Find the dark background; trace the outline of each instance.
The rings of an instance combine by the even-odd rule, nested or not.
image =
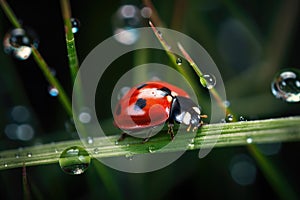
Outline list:
[[[284,68],[299,68],[299,7],[297,0],[279,1],[220,1],[216,0],[162,1],[153,0],[153,4],[166,27],[180,31],[196,40],[204,47],[214,60],[222,75],[231,109],[235,112],[237,117],[242,116],[249,120],[300,115],[299,103],[287,103],[274,97],[270,89],[272,80],[276,72]],[[268,182],[245,146],[215,149],[203,159],[198,159],[198,151],[189,151],[171,165],[158,171],[142,174],[128,174],[111,169],[94,161],[85,174],[77,176],[69,176],[61,171],[58,164],[32,167],[27,167],[27,174],[34,198],[87,199],[106,199],[116,197],[103,183],[95,170],[98,165],[105,167],[118,187],[117,193],[124,199],[171,199],[183,197],[222,199],[278,199],[277,194]],[[58,100],[48,94],[47,89],[49,85],[32,57],[24,61],[18,60],[0,51],[0,150],[10,149],[74,138],[78,137],[65,130],[65,123],[69,120]],[[39,50],[48,64],[55,69],[57,77],[70,96],[73,89],[69,73],[63,26],[59,1],[28,1],[7,1],[22,23],[36,31],[40,38]],[[93,48],[113,34],[112,18],[120,6],[126,4],[133,4],[140,8],[144,7],[141,1],[71,1],[72,15],[81,21],[80,31],[75,35],[77,51],[80,63]],[[299,194],[299,186],[298,142],[281,143],[278,152],[268,156],[276,165],[295,191]],[[35,132],[34,138],[30,141],[12,140],[5,135],[5,126],[14,122],[10,114],[13,106],[24,105],[30,112],[31,119],[27,122],[33,127]],[[14,199],[23,197],[21,169],[0,171],[0,199]],[[231,175],[231,164],[234,157],[242,154],[248,157],[256,170],[255,179],[251,184],[241,185],[234,181]],[[124,66],[119,73],[134,65],[134,52],[113,65],[112,70]],[[0,37],[3,38],[5,34],[12,26],[1,9],[0,14]],[[168,58],[154,52],[155,60],[164,64]],[[111,119],[111,113],[108,111],[103,113],[103,118]],[[140,26],[147,26],[147,20],[143,19]]]

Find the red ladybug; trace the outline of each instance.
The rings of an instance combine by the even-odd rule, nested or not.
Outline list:
[[[188,94],[183,90],[175,86],[165,82],[159,81],[150,81],[138,85],[130,89],[120,100],[117,104],[114,113],[114,124],[125,132],[135,132],[147,129],[161,125],[167,122],[168,124],[168,132],[173,140],[174,135],[173,130],[174,122],[178,123],[182,123],[187,126],[187,132],[192,128],[193,131],[202,125],[201,117],[208,117],[205,115],[201,115],[201,110],[199,106],[191,100]],[[127,133],[123,133],[120,139],[124,139]],[[149,137],[144,139],[145,141],[149,139]]]

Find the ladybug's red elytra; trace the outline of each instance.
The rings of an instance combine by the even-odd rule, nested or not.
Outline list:
[[[194,131],[203,124],[201,118],[208,117],[205,115],[201,115],[201,110],[200,106],[193,102],[187,93],[183,90],[166,82],[158,81],[148,81],[140,84],[130,89],[120,100],[117,104],[114,113],[114,125],[128,133],[148,129],[168,122],[168,132],[173,140],[174,135],[173,130],[174,122],[186,125],[187,127],[187,131]],[[123,133],[119,140],[123,140],[127,133]],[[145,138],[146,142],[149,138]]]

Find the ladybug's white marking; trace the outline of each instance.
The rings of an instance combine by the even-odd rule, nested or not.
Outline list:
[[[178,94],[176,92],[172,91],[171,94],[173,97],[178,96]]]
[[[183,118],[183,123],[187,125],[190,124],[191,119],[191,115],[188,111],[187,114],[186,112]]]
[[[140,93],[136,96],[139,98],[145,98],[143,99],[152,98],[162,98],[164,97],[166,93],[164,91],[158,90],[155,88],[142,88],[141,90],[140,88]]]
[[[139,107],[134,104],[133,104],[128,107],[127,108],[127,115],[132,116],[140,116],[145,114],[145,111],[144,110],[139,108]]]
[[[172,98],[169,94],[167,97],[167,100],[169,103],[172,102],[173,98],[173,96]]]
[[[196,113],[200,115],[200,109],[197,107],[192,107]]]

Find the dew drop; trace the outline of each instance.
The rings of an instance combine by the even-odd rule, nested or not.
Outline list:
[[[59,92],[58,89],[52,86],[49,86],[48,91],[50,95],[51,96],[55,97],[58,96]]]
[[[127,153],[125,156],[125,158],[129,160],[133,160],[133,154],[131,153]]]
[[[27,157],[32,157],[32,153],[30,152],[28,152],[27,155]]]
[[[87,137],[87,143],[89,144],[93,144],[94,141],[92,137]]]
[[[28,59],[32,52],[31,45],[32,45],[37,48],[39,43],[36,35],[35,32],[30,29],[20,28],[16,28],[11,30],[4,36],[3,44],[4,48],[4,51],[8,54],[12,55],[16,58],[20,60],[24,60]]]
[[[253,142],[253,139],[250,137],[247,137],[246,141],[249,145],[250,144]]]
[[[62,170],[66,173],[72,175],[76,175],[84,173],[87,169],[90,163],[91,159],[90,155],[88,153],[84,148],[76,146],[74,146],[66,149],[62,152],[59,159],[59,163]]]
[[[288,68],[290,69],[286,69],[282,70],[276,74],[271,84],[271,90],[273,94],[276,98],[279,98],[286,102],[300,102],[300,70],[296,69],[294,69]]]
[[[248,121],[242,116],[240,116],[239,119],[239,121]]]
[[[97,148],[96,148],[93,150],[94,154],[97,154],[101,151]]]
[[[216,86],[216,79],[214,75],[210,74],[205,74],[200,77],[200,81],[203,87],[207,87],[205,88],[210,89],[214,88],[215,84]]]
[[[70,21],[71,19],[72,31],[73,33],[77,33],[79,31],[80,25],[80,21],[79,20],[75,18],[71,18]]]
[[[234,116],[232,114],[228,114],[226,118],[227,123],[228,122],[232,122],[234,120]]]
[[[177,65],[180,65],[178,66],[182,65],[182,59],[178,57],[176,60]]]
[[[15,156],[15,158],[18,158],[16,159],[20,158],[20,154],[16,153]]]
[[[118,145],[119,143],[117,139],[115,142],[115,145]]]
[[[4,163],[4,167],[8,167],[8,164],[6,163]]]
[[[156,149],[155,147],[151,145],[151,146],[148,147],[148,149],[149,153],[153,153],[157,150]]]

